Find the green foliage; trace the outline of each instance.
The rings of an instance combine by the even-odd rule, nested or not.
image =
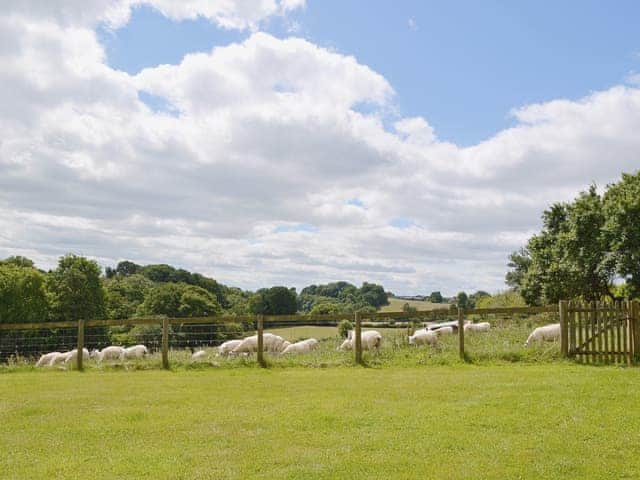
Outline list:
[[[217,315],[221,313],[221,308],[215,295],[202,288],[196,286],[179,283],[163,283],[151,288],[138,308],[138,315],[165,315],[169,317],[193,317]]]
[[[509,257],[509,261],[508,266],[511,270],[506,275],[505,280],[507,285],[517,291],[524,282],[524,277],[531,265],[532,261],[530,254],[527,249],[524,247],[517,251],[512,253]]]
[[[123,319],[135,316],[137,310],[144,300],[147,293],[153,288],[154,284],[147,278],[139,274],[133,274],[129,276],[117,276],[107,280],[104,282],[106,315],[108,319]]]
[[[312,312],[316,313],[321,311],[329,313],[352,313],[356,311],[361,311],[366,307],[373,307],[374,311],[381,306],[388,304],[387,294],[382,286],[376,284],[364,282],[360,289],[347,282],[341,281],[322,285],[313,285],[303,288],[298,298],[298,309],[303,312]],[[321,305],[316,308],[316,305]]]
[[[619,276],[627,279],[627,283],[631,289],[631,295],[640,297],[640,171],[633,175],[627,174],[622,174],[622,180],[616,184],[609,186],[604,196],[604,212],[606,219],[604,227],[605,235],[610,245],[610,253],[605,262],[614,269]]]
[[[276,315],[281,314],[295,314],[297,310],[297,296],[295,290],[282,286],[275,286],[270,288],[262,289],[257,292],[251,297],[249,306],[251,313],[256,314]]]
[[[96,262],[83,257],[70,254],[60,258],[57,268],[48,275],[46,284],[50,297],[52,317],[57,320],[70,320],[102,318],[104,314],[104,291],[100,279],[101,270]]]
[[[249,301],[251,297],[251,293],[237,288],[229,288],[227,287],[225,295],[226,302],[225,311],[225,315],[250,315]]]
[[[12,265],[17,267],[28,268],[34,268],[34,262],[26,257],[20,256],[12,256],[0,261],[0,266],[5,265]]]
[[[339,322],[338,327],[338,332],[340,337],[343,338],[347,338],[348,334],[349,331],[354,329],[353,323],[348,320],[343,320]]]
[[[444,300],[443,296],[442,296],[440,291],[435,291],[430,294],[428,298],[430,302],[435,303],[442,303]]]
[[[362,297],[365,302],[373,307],[378,308],[384,305],[387,305],[388,303],[387,295],[382,286],[376,284],[364,282],[360,289],[360,293]]]
[[[0,266],[0,323],[42,322],[47,320],[48,310],[48,303],[45,290],[45,276],[35,269],[24,264],[4,261]]]
[[[614,271],[610,265],[602,261],[607,257],[608,245],[603,229],[605,222],[602,200],[594,185],[586,192],[582,192],[571,204],[555,204],[543,213],[543,230],[528,241],[526,248],[512,254],[509,265],[513,270],[507,274],[507,283],[519,290],[528,304],[556,303],[561,299],[580,297],[590,300],[596,300],[608,294]]]
[[[472,308],[471,304],[470,303],[469,298],[466,292],[462,291],[457,294],[457,297],[456,304],[458,307],[463,309]]]
[[[345,305],[338,302],[333,301],[323,301],[314,305],[310,312],[312,314],[336,314],[345,313],[344,311]]]
[[[115,269],[115,274],[122,276],[128,276],[136,274],[140,272],[142,268],[141,266],[130,261],[122,261],[118,263]]]
[[[412,306],[408,303],[404,303],[403,308],[402,307],[403,312],[412,313],[417,312],[417,308],[413,306]]]
[[[477,300],[475,307],[478,308],[491,308],[514,307],[519,307],[526,306],[526,302],[519,293],[512,290],[498,293],[491,296],[483,296]]]

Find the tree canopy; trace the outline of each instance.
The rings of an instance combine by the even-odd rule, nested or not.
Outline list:
[[[543,226],[541,232],[532,236],[523,248],[511,254],[508,265],[510,269],[506,276],[506,283],[520,293],[528,304],[554,303],[562,299],[581,298],[588,300],[598,300],[611,295],[613,282],[617,278],[625,279],[630,288],[621,290],[633,296],[640,295],[640,221],[640,173],[633,175],[624,175],[619,183],[608,186],[603,196],[599,194],[595,185],[580,194],[571,202],[554,204],[542,213]]]

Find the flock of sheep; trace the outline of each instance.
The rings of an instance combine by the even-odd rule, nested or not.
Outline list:
[[[83,350],[83,360],[96,359],[97,363],[107,360],[116,360],[123,361],[127,359],[137,359],[142,358],[149,353],[147,347],[143,345],[135,345],[130,347],[110,346],[100,350],[95,349],[90,352],[85,348]],[[78,352],[77,348],[67,352],[51,352],[42,355],[36,363],[36,367],[63,365],[72,364],[77,362]]]
[[[263,351],[283,355],[308,353],[318,347],[319,343],[317,339],[312,338],[292,343],[277,335],[270,333],[263,333]],[[99,363],[108,360],[113,360],[122,362],[128,359],[139,359],[144,357],[149,353],[147,347],[143,345],[135,345],[130,347],[108,346],[101,350],[94,350],[90,352],[85,348],[83,352],[83,360],[95,359]],[[439,337],[453,334],[456,328],[451,324],[435,324],[415,331],[408,339],[409,345],[437,345]],[[243,339],[226,341],[218,347],[217,355],[227,357],[242,355],[249,355],[258,351],[258,336],[254,335]],[[36,363],[36,367],[64,365],[77,362],[78,351],[75,349],[67,352],[51,352],[42,355]],[[534,329],[525,342],[525,347],[530,346],[533,342],[560,340],[560,324],[556,323]],[[382,335],[376,330],[361,331],[361,343],[363,351],[378,351],[382,342]],[[489,322],[472,323],[467,321],[464,326],[465,333],[479,333],[488,332],[491,327]],[[355,338],[354,331],[350,330],[347,337],[337,349],[342,351],[355,349]],[[207,350],[199,350],[192,353],[191,360],[195,362],[205,360],[208,356]]]

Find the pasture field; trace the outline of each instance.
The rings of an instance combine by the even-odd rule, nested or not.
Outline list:
[[[386,368],[339,368],[237,369],[57,372],[16,370],[0,375],[0,479],[66,478],[243,479],[424,478],[445,479],[568,479],[639,478],[640,470],[640,369],[580,366],[566,363],[541,365],[400,367]]]
[[[426,311],[436,309],[447,308],[449,305],[446,303],[434,303],[426,301],[412,300],[405,300],[393,297],[388,297],[389,305],[383,306],[380,309],[381,312],[393,312],[402,311],[403,307],[405,303],[409,303],[410,306],[415,307],[419,311]]]

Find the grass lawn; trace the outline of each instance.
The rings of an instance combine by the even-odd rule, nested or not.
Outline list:
[[[321,478],[570,479],[636,478],[640,477],[640,370],[615,367],[587,367],[565,363],[540,365],[395,367],[276,368],[263,370],[257,368],[162,371],[10,371],[0,375],[0,478],[15,479],[58,478],[152,478],[156,479],[263,478]]]

